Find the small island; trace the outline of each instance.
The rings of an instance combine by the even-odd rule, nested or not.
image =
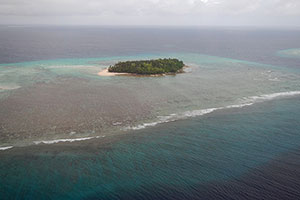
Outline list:
[[[171,74],[182,73],[185,65],[184,65],[183,61],[181,61],[177,59],[166,58],[164,59],[149,60],[133,61],[119,62],[112,66],[110,66],[107,70],[106,68],[106,73],[110,73],[120,75],[124,74],[125,75],[167,75]]]

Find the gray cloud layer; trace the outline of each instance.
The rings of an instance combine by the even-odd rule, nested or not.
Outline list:
[[[8,23],[20,24],[25,23],[30,24],[34,23],[47,24],[103,24],[108,25],[125,24],[132,25],[136,24],[147,25],[300,25],[300,0],[105,0],[10,0],[0,0],[0,23]]]

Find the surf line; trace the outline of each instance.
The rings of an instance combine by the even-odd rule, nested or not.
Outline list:
[[[155,126],[158,124],[170,122],[188,118],[193,117],[199,116],[211,113],[218,110],[234,108],[241,108],[246,106],[250,106],[256,103],[261,102],[273,100],[273,99],[286,97],[300,95],[300,91],[287,91],[289,92],[284,92],[268,94],[243,98],[245,100],[240,104],[233,105],[223,106],[225,107],[212,108],[197,110],[188,111],[176,114],[172,114],[165,116],[158,116],[158,121],[153,122],[145,123],[135,126],[129,126],[127,127],[121,129],[123,130],[137,130]],[[41,141],[34,141],[33,143],[37,145],[40,144],[53,144],[61,142],[72,142],[88,140],[92,139],[96,139],[105,137],[105,135],[101,136],[89,137],[80,138],[66,139],[61,139]],[[0,147],[0,150],[7,150],[12,148],[15,146],[9,146],[5,147]]]
[[[0,147],[0,150],[7,150],[13,148],[13,146],[9,146],[5,147]]]
[[[42,141],[34,141],[33,143],[37,145],[40,144],[53,144],[61,142],[70,142],[83,141],[92,139],[96,139],[106,137],[104,136],[97,136],[95,137],[89,137],[81,138],[65,139],[58,139],[54,140]]]
[[[150,122],[141,124],[136,126],[129,126],[122,129],[123,130],[137,130],[144,129],[144,128],[156,126],[158,124],[166,123],[189,118],[192,117],[200,116],[211,113],[218,110],[234,108],[241,108],[246,106],[250,106],[256,103],[273,100],[273,99],[286,97],[300,95],[300,91],[287,91],[289,92],[285,92],[266,94],[264,95],[254,96],[243,98],[243,100],[240,104],[224,106],[225,107],[210,108],[198,110],[186,111],[181,113],[166,115],[168,116],[158,116],[158,120],[154,122]]]

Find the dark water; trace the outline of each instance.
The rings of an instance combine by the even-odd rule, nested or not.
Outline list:
[[[300,47],[300,30],[277,30],[185,28],[63,27],[9,27],[1,26],[0,31],[0,63],[12,63],[37,60],[67,58],[72,60],[40,62],[49,67],[58,63],[79,62],[76,58],[120,56],[134,56],[155,53],[175,53],[185,59],[206,66],[205,70],[195,67],[194,73],[161,79],[132,79],[128,78],[102,79],[86,76],[75,68],[67,68],[75,74],[62,75],[65,69],[48,70],[38,66],[38,73],[31,67],[32,63],[9,66],[1,65],[4,70],[0,78],[15,79],[22,76],[12,76],[12,74],[34,72],[36,81],[32,81],[32,76],[25,76],[25,80],[14,80],[21,88],[12,90],[0,100],[1,137],[8,140],[14,136],[18,139],[46,133],[45,128],[55,126],[68,135],[76,125],[85,130],[85,125],[94,127],[98,131],[106,131],[102,128],[116,118],[131,120],[148,116],[156,102],[177,107],[183,110],[187,108],[198,109],[197,105],[213,105],[224,106],[227,101],[237,103],[231,98],[249,96],[281,92],[300,91],[297,71],[291,76],[287,71],[299,68],[299,57],[278,57],[277,51]],[[205,115],[167,123],[162,123],[152,127],[135,131],[125,131],[120,134],[85,141],[47,145],[33,145],[0,151],[0,199],[141,199],[300,199],[300,99],[298,95],[282,95],[280,99],[268,95],[263,101],[250,106],[219,110]],[[248,62],[237,62],[232,59],[238,59],[284,67],[281,71],[271,68],[274,77],[264,76],[265,70],[248,68],[255,64]],[[227,60],[215,57],[199,56],[183,53],[196,53],[232,58]],[[268,80],[275,77],[282,82]],[[212,77],[213,72],[222,73]],[[221,66],[221,70],[214,66]],[[122,107],[122,103],[128,106]]]
[[[75,58],[98,57],[123,55],[133,55],[146,53],[177,52],[181,52],[198,53],[232,58],[271,64],[289,66],[299,66],[297,59],[286,59],[277,57],[275,53],[279,50],[294,48],[299,48],[300,40],[300,30],[263,29],[263,30],[247,28],[168,28],[161,27],[159,28],[115,27],[33,27],[10,27],[2,26],[0,29],[0,63],[9,63],[38,60],[65,58]]]
[[[62,144],[27,147],[27,149],[16,149],[1,152],[0,175],[0,192],[3,199],[297,199],[300,194],[299,154],[300,126],[299,118],[300,98],[292,98],[263,103],[247,108],[222,111],[201,117],[167,124],[163,124],[153,128],[135,132],[122,136],[89,141],[72,145]]]

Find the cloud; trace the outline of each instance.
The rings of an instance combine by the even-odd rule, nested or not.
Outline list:
[[[105,0],[27,0],[0,0],[0,23],[6,21],[15,21],[19,18],[20,22],[25,21],[37,20],[42,22],[43,17],[47,21],[52,18],[54,19],[60,17],[67,23],[67,19],[75,18],[81,21],[89,20],[93,18],[103,22],[104,19],[110,21],[110,17],[113,23],[123,23],[124,18],[130,19],[139,23],[146,23],[155,24],[155,19],[158,23],[179,20],[180,23],[190,23],[191,20],[194,24],[205,23],[220,23],[228,21],[233,22],[243,20],[246,22],[254,19],[261,18],[266,21],[275,24],[278,18],[285,18],[286,20],[299,21],[300,13],[300,0]],[[140,19],[132,19],[134,16]],[[69,23],[76,23],[74,20]]]
[[[129,15],[137,15],[144,14],[142,15],[166,13],[173,14],[187,13],[195,10],[194,8],[200,5],[205,5],[210,0],[190,0],[186,1],[176,0],[113,0],[106,1],[90,0],[33,0],[29,1],[19,0],[1,0],[0,7],[0,14],[3,15],[51,15],[55,16],[59,15],[63,16],[68,15],[100,15],[103,13],[111,13]]]

